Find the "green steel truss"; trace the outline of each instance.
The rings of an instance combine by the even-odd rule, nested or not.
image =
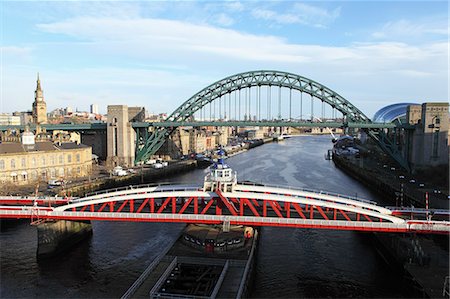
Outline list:
[[[342,113],[345,122],[362,125],[359,127],[365,127],[369,135],[379,143],[382,149],[386,151],[403,166],[407,167],[402,156],[394,148],[395,146],[388,140],[383,132],[377,128],[370,128],[371,120],[362,112],[356,107],[340,95],[327,87],[313,80],[294,74],[285,72],[269,70],[260,70],[241,73],[227,77],[212,84],[206,87],[194,95],[177,108],[165,121],[165,123],[173,123],[174,127],[164,126],[156,127],[152,135],[142,144],[137,144],[136,162],[145,161],[159,150],[165,141],[180,123],[188,123],[191,118],[198,110],[225,95],[246,88],[262,86],[273,86],[293,89],[308,94],[317,99],[325,103]],[[232,121],[228,124],[232,127]],[[346,126],[343,122],[342,127]]]

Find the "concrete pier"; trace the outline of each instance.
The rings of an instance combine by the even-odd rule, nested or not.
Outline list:
[[[37,225],[38,236],[37,257],[42,258],[53,256],[69,248],[83,239],[91,235],[92,233],[92,227],[89,221],[85,222],[58,220],[59,221],[44,222]]]

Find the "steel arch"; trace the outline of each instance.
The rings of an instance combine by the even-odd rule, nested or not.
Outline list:
[[[313,80],[292,73],[270,70],[260,70],[241,73],[224,78],[204,88],[182,104],[167,118],[167,121],[185,121],[199,109],[224,95],[243,88],[248,88],[258,86],[275,86],[289,88],[303,92],[315,97],[328,104],[342,113],[349,120],[357,122],[370,122],[369,118],[351,103],[334,91],[327,87]]]
[[[365,114],[339,94],[327,87],[317,82],[302,76],[286,72],[271,70],[261,70],[240,73],[222,79],[206,87],[194,95],[177,108],[166,120],[172,122],[182,122],[188,120],[197,111],[203,107],[224,95],[244,88],[248,88],[258,86],[275,86],[289,88],[303,92],[315,97],[341,112],[348,121],[370,123],[371,121]],[[154,133],[145,142],[142,148],[136,151],[136,162],[143,161],[159,150],[166,140],[174,130],[174,128],[155,128]]]

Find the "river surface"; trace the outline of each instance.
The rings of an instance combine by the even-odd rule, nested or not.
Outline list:
[[[93,222],[93,236],[68,251],[50,260],[36,261],[37,230],[25,222],[2,225],[0,237],[1,298],[22,298],[27,297],[50,298],[119,298],[148,265],[177,235],[184,225],[180,224],[152,223]],[[401,279],[381,258],[366,235],[358,232],[264,227],[261,231],[252,297],[326,298],[347,297],[405,297],[399,287]],[[335,167],[332,161],[324,160],[324,154],[332,146],[330,136],[302,136],[276,143],[267,144],[227,159],[227,163],[237,171],[239,180],[247,180],[260,183],[285,185],[331,191],[371,199],[383,203],[380,198]],[[172,182],[195,183],[201,185],[207,170],[195,170],[172,178]]]

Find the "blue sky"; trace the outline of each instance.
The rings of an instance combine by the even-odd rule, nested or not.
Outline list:
[[[0,1],[1,17],[1,91],[0,112],[6,112],[30,110],[34,95],[36,73],[40,72],[44,95],[49,110],[69,106],[87,111],[91,103],[99,104],[101,112],[106,112],[107,104],[126,104],[130,106],[144,106],[151,112],[170,112],[196,92],[217,80],[232,74],[251,70],[272,69],[291,72],[313,79],[336,91],[370,116],[381,107],[394,102],[448,101],[448,54],[449,10],[447,1],[401,1],[397,2],[339,1],[330,2],[310,1],[164,1],[160,2],[148,1]]]

